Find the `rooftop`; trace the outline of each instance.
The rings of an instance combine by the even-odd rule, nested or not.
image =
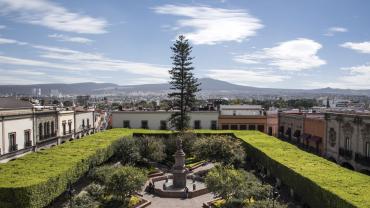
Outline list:
[[[33,105],[29,102],[21,100],[11,97],[0,97],[0,109],[10,109],[27,108],[33,108]]]

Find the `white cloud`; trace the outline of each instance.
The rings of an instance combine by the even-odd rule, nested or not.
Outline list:
[[[240,42],[245,39],[256,35],[256,30],[263,28],[263,26],[260,20],[252,16],[243,10],[234,10],[218,8],[214,8],[205,6],[179,6],[168,4],[167,5],[156,7],[154,9],[156,13],[163,14],[167,14],[188,17],[185,19],[180,19],[174,29],[187,28],[193,28],[192,32],[185,33],[184,35],[195,44],[206,44],[211,45],[227,41],[235,41]]]
[[[0,14],[4,15],[8,15],[15,18],[16,21],[22,22],[30,24],[39,25],[47,27],[55,30],[71,32],[95,34],[106,33],[106,29],[107,23],[104,19],[91,17],[86,15],[81,14],[68,11],[67,9],[47,0],[0,0]]]
[[[51,63],[43,61],[36,60],[30,59],[26,59],[13,57],[5,56],[0,56],[0,63],[3,64],[12,65],[25,66],[29,66],[42,67],[59,69],[72,70],[78,70],[80,69],[73,66],[70,66],[61,64]]]
[[[321,44],[312,40],[308,39],[301,38],[280,43],[276,46],[271,48],[265,48],[260,51],[253,53],[249,53],[241,55],[235,56],[234,59],[235,61],[248,64],[257,64],[266,61],[268,65],[277,67],[281,70],[292,71],[301,71],[301,70],[314,68],[326,64],[326,61],[317,56],[318,49],[323,48]]]
[[[0,25],[0,29],[5,29],[7,27],[4,25]]]
[[[245,85],[251,85],[255,86],[266,87],[268,84],[281,82],[289,78],[289,76],[284,75],[280,75],[274,74],[268,71],[255,71],[251,70],[231,69],[211,69],[213,70],[208,70],[208,77],[225,81],[231,82],[236,84]]]
[[[305,86],[312,88],[321,88],[328,87],[344,89],[370,89],[370,63],[367,64],[350,67],[341,68],[342,72],[344,72],[345,73],[331,78],[330,80],[321,82],[315,81],[306,82]]]
[[[370,53],[370,41],[368,42],[357,42],[359,43],[351,42],[346,42],[340,45],[342,47],[354,50],[361,53]]]
[[[21,45],[25,45],[28,43],[19,41],[13,39],[3,38],[0,37],[0,45],[3,44],[16,44]]]
[[[53,38],[59,41],[65,42],[69,42],[78,43],[87,44],[93,42],[93,40],[87,38],[81,37],[73,37],[61,34],[50,34],[52,35],[48,35],[48,37]]]
[[[38,71],[27,69],[0,69],[0,72],[2,72],[2,74],[8,74],[25,76],[37,76],[46,75],[46,73]]]
[[[339,27],[330,27],[332,28],[328,28],[327,32],[323,35],[328,36],[334,36],[335,33],[341,33],[348,32],[348,29],[347,28]]]

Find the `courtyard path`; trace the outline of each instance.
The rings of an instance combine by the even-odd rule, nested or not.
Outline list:
[[[145,193],[144,198],[152,202],[150,206],[147,207],[152,208],[201,208],[204,202],[210,201],[214,199],[214,195],[210,193],[193,198],[188,199],[170,198],[162,198],[155,196],[154,195]]]

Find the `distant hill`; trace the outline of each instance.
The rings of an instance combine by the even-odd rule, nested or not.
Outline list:
[[[94,83],[59,84],[47,84],[25,85],[0,85],[0,94],[16,94],[31,95],[34,88],[41,89],[43,95],[49,95],[52,90],[58,90],[61,94],[80,95],[86,94],[95,95],[123,95],[129,93],[163,94],[168,92],[170,87],[168,83],[158,84],[128,85],[124,86],[110,83]],[[287,89],[265,88],[261,88],[238,85],[223,81],[209,78],[198,79],[201,83],[202,94],[226,96],[231,95],[243,96],[244,95],[264,95],[297,96],[320,95],[343,95],[370,96],[370,90],[362,90],[342,89],[326,88],[305,90],[301,89]]]

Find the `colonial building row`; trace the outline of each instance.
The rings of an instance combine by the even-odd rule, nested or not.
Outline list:
[[[60,144],[73,139],[77,139],[100,130],[99,121],[101,120],[100,115],[92,111],[84,111],[61,109],[35,108],[33,105],[27,102],[10,98],[0,98],[0,161],[4,162],[28,152],[50,147]]]
[[[190,112],[190,128],[195,129],[207,129],[240,130],[258,130],[267,134],[275,136],[277,131],[277,113],[267,112],[259,105],[221,105],[218,111],[198,111]],[[163,129],[170,129],[168,122],[172,112],[166,111],[116,111],[112,113],[112,128],[132,128]]]
[[[350,169],[360,171],[369,174],[370,172],[370,114],[345,112],[328,112],[324,114],[300,113],[293,113],[286,112],[282,113],[279,113],[278,119],[279,125],[278,137],[293,143],[302,148],[319,155]]]

